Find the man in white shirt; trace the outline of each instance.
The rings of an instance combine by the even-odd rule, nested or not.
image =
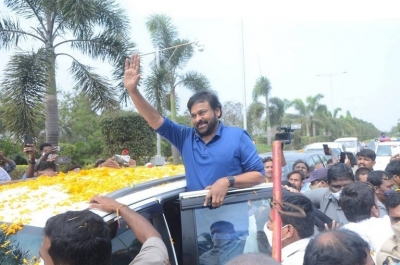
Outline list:
[[[303,265],[303,259],[306,247],[311,237],[314,233],[314,219],[315,215],[313,209],[311,201],[307,197],[297,193],[289,193],[282,196],[282,200],[283,204],[282,211],[299,214],[299,211],[291,206],[289,205],[294,205],[304,210],[305,216],[294,216],[283,214],[281,214],[282,224],[282,265]],[[270,211],[269,219],[265,225],[264,230],[270,243],[272,242],[272,231],[274,220]]]
[[[370,245],[374,260],[376,257],[376,253],[379,252],[383,244],[389,237],[393,235],[393,232],[390,225],[390,220],[387,215],[379,219],[379,210],[377,204],[377,200],[374,189],[370,183],[360,182],[354,182],[344,187],[340,197],[339,202],[345,215],[349,222],[349,223],[343,226],[344,228],[357,233]]]

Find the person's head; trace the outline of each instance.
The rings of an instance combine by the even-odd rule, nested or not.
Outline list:
[[[292,205],[296,206],[300,208],[305,212],[305,216],[293,216],[284,214],[280,214],[282,221],[282,248],[301,239],[311,237],[314,233],[314,219],[315,215],[313,209],[311,201],[305,196],[301,194],[295,193],[287,193],[282,196],[283,205],[282,210],[284,212],[295,213],[299,213],[298,209],[291,206]],[[271,245],[272,239],[272,233],[274,221],[272,214],[272,211],[270,211],[269,218],[264,228],[264,230]]]
[[[110,229],[100,216],[88,210],[82,211],[69,211],[65,213],[54,216],[48,219],[44,228],[44,238],[40,251],[40,255],[45,265],[79,265],[83,264],[90,265],[107,265],[111,264],[111,257],[112,249]]]
[[[339,203],[348,221],[357,223],[370,218],[371,217],[379,217],[379,210],[376,203],[377,203],[374,190],[371,184],[366,182],[354,182],[345,186],[342,191],[340,196]]]
[[[393,160],[386,166],[385,171],[392,174],[393,176],[394,181],[397,187],[400,187],[400,161],[398,160]]]
[[[321,169],[316,169],[313,171],[311,173],[309,178],[304,180],[303,183],[310,183],[310,189],[323,188],[327,187],[329,186],[327,182],[327,174],[328,168],[319,168]]]
[[[303,265],[373,265],[374,263],[370,254],[369,244],[356,233],[345,229],[340,229],[338,230],[333,230],[319,234],[313,239],[311,239],[305,251]]]
[[[385,133],[382,132],[381,135],[381,137],[386,137]]]
[[[387,198],[385,206],[386,208],[391,221],[392,226],[393,225],[397,224],[400,220],[400,192],[396,192],[391,194]]]
[[[237,238],[237,234],[232,223],[225,221],[217,221],[212,224],[210,228],[210,232],[214,246],[215,247],[220,246],[232,240],[233,239]]]
[[[247,264],[258,265],[281,265],[277,261],[265,254],[258,252],[254,252],[256,253],[247,253],[237,256],[225,264],[228,265],[243,265]]]
[[[301,190],[302,185],[305,177],[303,171],[297,170],[291,171],[293,172],[288,173],[287,178],[289,182],[293,185],[294,185],[297,190]]]
[[[394,192],[394,187],[395,183],[393,177],[391,173],[379,170],[375,170],[377,171],[372,171],[368,174],[368,178],[367,181],[373,185],[377,198],[383,203],[385,203],[386,199],[390,194]]]
[[[193,125],[197,133],[202,137],[209,136],[214,134],[218,127],[219,119],[222,115],[222,107],[217,96],[212,92],[207,90],[198,92],[191,97],[187,103],[187,107],[191,116]]]
[[[355,181],[358,181],[367,182],[368,175],[372,170],[369,168],[363,167],[361,167],[356,170],[354,176],[355,174]]]
[[[360,169],[360,167],[365,167],[371,169],[372,169],[376,162],[375,159],[376,159],[376,155],[374,151],[370,149],[362,149],[361,151],[357,153],[357,165]]]
[[[55,163],[47,161],[41,161],[38,165],[36,169],[36,176],[42,176],[40,175],[49,176],[53,176],[57,175]]]
[[[335,163],[337,164],[333,164],[328,170],[327,173],[327,177],[329,188],[333,195],[338,201],[340,194],[340,193],[343,187],[353,182],[354,182],[354,175],[352,169],[347,165],[343,163]]]
[[[300,159],[294,162],[292,170],[299,170],[303,171],[304,175],[307,177],[308,177],[310,172],[308,171],[310,170],[308,164],[304,161]]]
[[[262,164],[263,162],[265,172],[266,174],[266,178],[270,180],[272,180],[273,164],[272,158],[270,157],[266,157],[262,159]]]
[[[52,150],[52,144],[48,143],[45,143],[41,144],[39,148],[40,150],[40,151],[44,152],[48,152]]]

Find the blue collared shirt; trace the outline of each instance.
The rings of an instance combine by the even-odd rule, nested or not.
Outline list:
[[[186,172],[187,188],[188,191],[199,190],[203,189],[212,184],[220,178],[228,176],[233,176],[252,171],[258,171],[265,177],[264,167],[261,160],[257,153],[256,148],[247,132],[240,128],[235,127],[225,126],[220,120],[217,131],[213,138],[207,143],[202,140],[201,136],[198,135],[193,127],[189,127],[177,124],[164,117],[164,123],[155,131],[174,145],[180,151]]]

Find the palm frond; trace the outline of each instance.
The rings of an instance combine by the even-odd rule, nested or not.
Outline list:
[[[172,23],[172,19],[164,14],[153,14],[147,19],[146,24],[147,28],[151,36],[152,43],[154,47],[159,46],[160,49],[167,48],[173,46],[173,42],[178,36],[178,32],[176,28]]]
[[[158,68],[154,66],[151,69],[151,74],[145,79],[144,83],[145,89],[145,93],[146,97],[150,103],[155,107],[160,114],[165,115],[163,108],[166,96],[167,98],[168,90],[165,85],[168,83],[168,71],[162,67]]]
[[[4,0],[4,2],[5,6],[9,8],[17,14],[27,19],[30,19],[37,16],[38,20],[42,21],[43,7],[42,2],[44,1],[38,0],[23,0],[25,1],[17,0]]]
[[[176,84],[178,85],[182,85],[188,89],[193,92],[197,92],[205,90],[210,90],[211,88],[210,84],[208,80],[205,75],[202,74],[195,71],[189,71],[180,76],[180,81]]]
[[[267,98],[268,99],[270,92],[272,88],[270,82],[267,77],[263,76],[260,76],[256,81],[256,83],[253,89],[252,96],[254,101],[257,101],[258,97],[262,96]]]
[[[107,79],[93,72],[93,68],[89,66],[82,64],[75,60],[74,59],[72,65],[70,69],[70,73],[75,77],[76,83],[74,89],[81,91],[87,96],[92,105],[92,107],[95,111],[99,110],[102,111],[108,109],[117,109],[119,105],[117,100],[115,99],[112,87]]]
[[[172,46],[174,46],[183,45],[180,47],[178,47],[174,49],[170,49],[162,52],[161,55],[161,60],[168,62],[169,67],[182,69],[186,66],[188,62],[192,57],[194,53],[193,45],[188,45],[186,44],[191,43],[190,40],[186,39],[177,39],[173,41]]]
[[[46,65],[46,53],[42,51],[38,53],[31,52],[27,53],[18,53],[13,55],[7,65],[2,83],[2,91],[1,100],[4,111],[3,117],[6,129],[18,136],[22,136],[25,132],[30,132],[36,135],[42,130],[37,121],[39,119],[44,119],[43,107],[47,82]]]
[[[0,22],[0,48],[4,48],[8,49],[14,46],[18,46],[19,42],[19,41],[22,37],[25,40],[27,36],[29,36],[41,41],[44,42],[42,38],[24,30],[20,27],[20,24],[18,20],[12,20],[12,19],[8,17],[4,17]]]

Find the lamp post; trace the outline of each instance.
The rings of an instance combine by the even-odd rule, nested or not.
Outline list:
[[[202,52],[204,49],[204,44],[203,44],[196,40],[191,42],[181,44],[169,47],[163,49],[159,49],[157,46],[155,51],[139,55],[142,57],[148,55],[155,54],[156,58],[155,57],[156,61],[157,68],[160,68],[160,52],[168,50],[175,49],[168,60],[169,61],[172,57],[177,49],[177,48],[186,46],[190,45],[194,45],[193,44],[197,46],[199,51]],[[154,164],[157,165],[161,163],[160,156],[161,158],[161,137],[157,132],[157,153]]]
[[[331,110],[333,116],[334,107],[333,109],[333,81],[332,83],[333,76],[344,74],[348,73],[345,71],[343,72],[336,73],[330,74],[319,74],[315,76],[320,77],[329,77],[330,79],[330,84],[331,100]]]

